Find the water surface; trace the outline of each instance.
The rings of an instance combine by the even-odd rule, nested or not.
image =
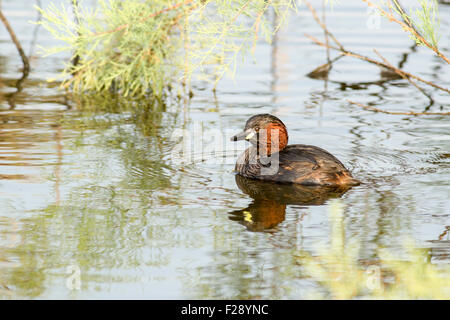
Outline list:
[[[239,298],[294,299],[307,298],[311,290],[321,287],[304,273],[296,256],[301,249],[315,253],[318,244],[328,243],[330,236],[328,206],[332,198],[340,198],[345,206],[346,238],[360,240],[360,261],[374,261],[378,248],[387,248],[402,257],[404,238],[413,239],[419,247],[428,248],[431,262],[448,265],[450,250],[450,121],[446,116],[397,116],[370,112],[348,103],[349,99],[393,111],[448,111],[450,96],[444,92],[423,86],[431,100],[404,80],[385,76],[378,67],[347,57],[335,63],[327,79],[315,79],[305,75],[326,61],[326,51],[305,37],[305,33],[321,38],[323,34],[303,5],[287,28],[278,33],[271,45],[261,42],[256,47],[254,59],[250,58],[240,67],[234,79],[224,78],[214,95],[210,85],[199,81],[193,83],[194,96],[187,106],[172,100],[162,107],[143,102],[136,110],[119,102],[94,102],[81,108],[46,80],[57,76],[68,56],[40,57],[36,45],[55,45],[54,40],[41,28],[28,22],[38,18],[29,1],[5,1],[1,5],[31,59],[32,70],[19,93],[15,83],[20,77],[21,62],[4,29],[0,29],[0,277],[0,296],[4,298]],[[289,129],[290,142],[317,145],[335,154],[364,183],[342,194],[296,200],[277,198],[269,203],[261,201],[237,181],[233,171],[235,159],[246,147],[245,143],[231,144],[227,138],[242,129],[248,116],[267,111],[281,118]],[[340,3],[327,12],[327,23],[338,39],[348,48],[373,57],[374,47],[393,64],[445,87],[450,87],[450,68],[425,48],[418,47],[394,24],[382,19],[380,29],[367,29],[366,7],[354,0],[351,5]],[[184,162],[174,156],[179,140],[173,137],[176,129],[202,133],[206,146],[211,147],[211,137],[219,132],[224,137],[220,152],[212,155],[198,150]],[[450,5],[441,5],[441,50],[450,55]],[[81,290],[71,290],[67,282],[75,267],[81,271]],[[109,106],[94,113],[100,103]],[[290,190],[281,190],[279,194],[289,195]]]

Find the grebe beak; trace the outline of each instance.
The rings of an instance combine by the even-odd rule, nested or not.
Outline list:
[[[247,140],[247,141],[251,139],[255,134],[255,131],[252,129],[248,129],[232,137],[231,138],[230,140],[232,141]]]

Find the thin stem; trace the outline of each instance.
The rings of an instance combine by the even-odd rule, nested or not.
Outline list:
[[[400,14],[404,22],[409,26],[415,30],[419,35],[419,33],[415,27],[414,26],[411,20],[406,13],[399,1],[395,0],[391,0],[391,2],[393,2],[396,8]]]
[[[24,78],[28,76],[30,68],[29,60],[25,54],[23,49],[15,33],[10,24],[4,15],[1,9],[0,10],[0,20],[2,21],[10,35],[11,39],[15,45],[18,51],[23,63],[23,74],[22,78]]]
[[[323,0],[322,3],[322,20],[325,26],[326,24],[326,0]],[[331,66],[330,55],[330,48],[328,47],[326,48],[327,61]],[[328,34],[324,29],[325,42],[327,45],[328,46],[329,44]]]
[[[445,112],[441,113],[435,112],[412,112],[414,111],[406,112],[397,112],[389,111],[370,106],[355,102],[347,99],[348,102],[355,105],[359,106],[367,110],[369,110],[375,112],[383,113],[393,115],[411,115],[415,116],[424,115],[450,115],[450,112]]]
[[[253,53],[256,47],[256,44],[258,37],[259,28],[262,16],[266,11],[270,4],[271,4],[272,0],[267,0],[265,7],[263,9],[258,15],[255,21],[254,26],[254,40],[252,48],[252,51]]]
[[[329,45],[330,48],[335,50],[340,51],[347,56],[354,57],[365,61],[394,71],[395,72],[401,72],[408,77],[412,78],[427,84],[440,90],[450,93],[450,90],[446,88],[440,86],[410,73],[399,69],[391,65],[386,64],[370,58],[351,51],[345,49],[343,50],[335,46]],[[326,44],[315,38],[309,35],[305,34],[305,36],[309,38],[318,45],[326,47]]]
[[[409,26],[410,25],[406,23],[397,19],[393,14],[386,11],[379,5],[370,1],[371,0],[362,0],[362,1],[367,3],[369,7],[375,7],[384,15],[391,21],[393,21],[402,26],[402,29],[411,33],[425,45],[432,50],[447,63],[450,64],[450,60],[436,47],[431,44],[413,28]]]
[[[78,5],[78,0],[72,0],[72,9],[74,16],[75,22],[78,28],[79,28],[80,24],[79,10]],[[80,58],[80,57],[78,54],[73,57],[72,62],[73,67],[75,67],[78,65]],[[77,32],[78,36],[80,36],[80,32],[78,30]]]
[[[373,49],[376,54],[382,59],[384,63],[390,66],[394,72],[409,82],[415,87],[430,100],[431,105],[430,106],[434,103],[434,101],[430,95],[429,95],[420,87],[409,77],[401,70],[391,65],[388,60],[381,55],[376,49]]]
[[[318,16],[316,11],[312,6],[307,0],[304,0],[305,4],[307,5],[313,16],[316,22],[321,26],[325,33],[329,35],[330,37],[336,44],[340,49],[340,50],[345,51],[344,47],[327,28],[325,24],[322,22]]]

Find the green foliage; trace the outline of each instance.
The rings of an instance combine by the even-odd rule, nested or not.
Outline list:
[[[47,9],[38,8],[43,18],[40,22],[57,39],[64,45],[43,49],[49,54],[67,51],[74,57],[66,63],[62,76],[64,87],[70,88],[77,93],[96,93],[113,92],[125,97],[136,97],[151,96],[160,99],[173,88],[180,90],[196,75],[202,80],[213,81],[215,85],[227,72],[233,75],[240,59],[252,52],[259,37],[271,42],[272,35],[288,20],[289,11],[296,10],[296,0],[177,0],[130,0],[125,2],[117,0],[100,0],[92,7],[82,1],[73,0],[71,8],[51,4]],[[419,8],[405,12],[397,0],[392,0],[384,3],[393,11],[397,12],[407,24],[437,48],[439,20],[437,0],[418,0]],[[423,39],[410,32],[414,40],[419,44],[423,44]],[[334,5],[338,0],[326,0],[326,4]]]
[[[47,9],[38,8],[43,18],[40,23],[65,45],[44,50],[49,54],[67,51],[73,54],[74,59],[66,64],[63,74],[63,86],[68,87],[79,93],[113,91],[125,96],[151,96],[161,97],[168,87],[176,87],[189,81],[194,71],[199,70],[199,74],[217,82],[227,71],[235,69],[238,55],[247,53],[261,35],[270,42],[271,34],[285,22],[290,9],[295,7],[295,0],[254,0],[188,1],[154,0],[150,1],[130,0],[125,2],[117,0],[100,0],[94,9],[82,2],[73,1],[73,11],[63,6],[59,7],[52,4]],[[267,14],[269,9],[273,10],[278,18],[273,26],[268,22]]]
[[[447,264],[440,269],[429,262],[426,251],[417,248],[411,243],[405,245],[408,259],[402,260],[392,255],[386,250],[379,250],[377,263],[366,267],[358,260],[359,244],[356,240],[346,241],[345,233],[344,212],[342,204],[338,201],[333,201],[330,207],[330,220],[332,228],[330,245],[318,248],[318,254],[314,256],[306,252],[301,252],[299,262],[304,268],[306,274],[323,285],[327,292],[327,296],[320,293],[314,294],[313,298],[323,298],[329,296],[334,299],[350,299],[355,298],[380,299],[448,299],[450,295],[450,271]]]
[[[416,19],[413,19],[415,26],[419,31],[433,46],[437,48],[438,44],[439,37],[437,31],[439,28],[440,22],[438,14],[438,5],[437,0],[419,0],[420,9],[416,9],[414,13]],[[421,39],[415,39],[418,44],[422,44]]]
[[[439,37],[438,32],[440,24],[437,0],[417,0],[416,7],[411,7],[406,13],[404,8],[401,7],[400,2],[396,0],[391,1],[395,4],[391,6],[391,2],[388,2],[388,7],[398,13],[407,24],[414,29],[434,47],[437,48]],[[410,32],[411,38],[419,45],[424,45],[424,40]]]
[[[161,11],[170,1],[148,1],[144,2],[133,0],[125,2],[100,0],[96,9],[88,8],[81,4],[75,7],[75,14],[80,17],[78,24],[71,16],[70,11],[62,5],[61,9],[52,4],[47,10],[39,9],[43,15],[42,24],[52,35],[66,44],[62,47],[49,48],[48,53],[56,53],[60,51],[69,51],[73,52],[74,57],[79,56],[78,65],[73,65],[72,61],[68,61],[64,70],[64,86],[72,85],[75,92],[93,91],[98,92],[120,87],[122,95],[143,95],[150,90],[156,95],[161,96],[164,85],[168,82],[174,68],[179,62],[177,58],[173,53],[180,45],[179,37],[173,37],[171,43],[167,46],[167,37],[173,33],[173,27],[176,22],[176,11],[158,16],[158,19],[143,19],[143,13]],[[172,60],[166,59],[170,56]]]
[[[190,22],[187,27],[194,46],[189,52],[189,65],[193,64],[189,70],[189,74],[198,69],[205,71],[208,66],[213,66],[213,73],[216,78],[216,82],[229,70],[234,72],[239,54],[246,54],[253,48],[260,35],[269,42],[273,33],[283,24],[287,21],[289,9],[295,7],[295,1],[287,0],[269,1],[265,0],[249,1],[236,0],[232,1],[224,0],[220,1],[207,1],[212,5],[206,6],[200,10],[194,11],[190,18]],[[267,13],[269,8],[272,8],[277,16],[277,22],[273,26],[268,20]]]

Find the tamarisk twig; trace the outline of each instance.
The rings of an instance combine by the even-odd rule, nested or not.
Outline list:
[[[441,112],[443,113],[435,112],[415,112],[411,111],[407,112],[399,112],[389,111],[366,105],[356,102],[347,99],[348,102],[355,105],[359,106],[367,110],[382,113],[393,115],[411,115],[415,116],[424,115],[450,115],[450,112]]]
[[[23,63],[23,74],[22,78],[26,78],[28,76],[30,68],[29,60],[25,54],[23,49],[15,33],[7,19],[4,15],[0,8],[0,19],[3,23],[9,34],[18,51]]]
[[[407,31],[413,35],[418,39],[426,46],[436,53],[442,59],[449,64],[450,64],[450,60],[435,46],[431,44],[419,33],[417,31],[414,27],[411,27],[410,23],[406,23],[396,18],[392,13],[388,12],[381,7],[380,5],[369,0],[363,0],[361,1],[366,2],[369,7],[374,7],[376,8],[385,16],[391,21],[395,22],[401,26],[403,30]]]
[[[344,55],[354,57],[365,61],[379,66],[392,71],[404,77],[411,78],[424,83],[433,87],[440,90],[450,93],[450,90],[431,82],[424,79],[420,77],[395,67],[389,63],[381,62],[363,55],[347,50],[336,38],[328,29],[325,24],[321,21],[312,5],[306,0],[304,0],[305,4],[307,5],[313,16],[316,22],[321,26],[325,33],[329,35],[332,40],[334,41],[337,46],[334,46],[330,44],[324,43],[317,39],[309,35],[305,34],[305,36],[311,39],[312,41],[321,46],[339,51]]]

